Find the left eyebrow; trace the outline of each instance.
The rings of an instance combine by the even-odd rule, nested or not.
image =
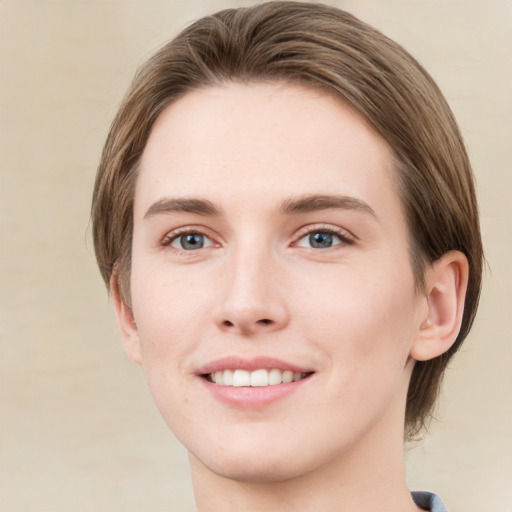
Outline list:
[[[350,196],[340,195],[310,194],[287,199],[282,203],[280,210],[282,214],[295,214],[308,213],[321,210],[332,209],[354,210],[368,214],[377,219],[375,212],[367,203],[359,199]]]

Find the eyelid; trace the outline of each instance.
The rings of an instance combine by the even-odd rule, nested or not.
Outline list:
[[[299,241],[309,234],[316,232],[323,232],[335,235],[339,237],[342,243],[332,247],[335,247],[341,245],[349,245],[354,243],[357,239],[357,237],[347,230],[338,226],[334,226],[329,224],[311,224],[313,225],[308,225],[301,228],[300,229],[294,239],[293,245],[297,245]]]
[[[159,244],[162,247],[170,247],[173,242],[180,237],[189,234],[197,234],[203,236],[208,239],[211,243],[210,245],[203,248],[208,248],[214,246],[218,246],[219,244],[209,232],[209,230],[203,227],[193,225],[189,225],[178,228],[172,230],[166,233],[162,238]],[[175,251],[192,252],[181,249],[172,247]]]

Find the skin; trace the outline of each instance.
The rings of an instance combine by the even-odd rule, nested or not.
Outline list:
[[[111,287],[126,349],[132,359],[143,365],[152,394],[166,423],[189,451],[198,511],[261,510],[373,511],[377,510],[416,511],[405,482],[403,455],[403,425],[407,388],[415,360],[435,357],[449,348],[459,329],[468,264],[460,253],[450,252],[426,271],[426,289],[418,293],[411,268],[407,226],[394,184],[391,151],[385,142],[352,108],[322,92],[284,83],[232,84],[192,92],[168,107],[156,121],[142,158],[135,194],[131,285],[132,309],[123,304],[114,274]],[[290,393],[269,403],[239,407],[216,398],[199,372],[204,365],[228,356],[248,360],[261,356],[277,358],[313,373]],[[320,248],[311,246],[311,233],[332,233],[332,246]],[[321,195],[310,212],[301,201],[307,194]],[[182,237],[195,232],[196,248],[184,250]]]

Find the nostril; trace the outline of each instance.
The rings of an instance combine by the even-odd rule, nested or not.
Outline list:
[[[232,329],[238,326],[242,331],[250,330],[257,326],[270,326],[276,324],[272,319],[264,318],[253,323],[249,322],[242,321],[240,322],[228,320],[227,319],[223,320],[221,324],[223,328],[228,329]]]

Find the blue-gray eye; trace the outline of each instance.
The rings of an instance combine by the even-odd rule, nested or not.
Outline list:
[[[319,230],[308,233],[304,236],[298,241],[296,245],[302,247],[308,247],[318,249],[327,249],[340,244],[344,241],[342,236],[336,234],[328,231],[323,231]]]
[[[330,248],[333,244],[333,237],[332,233],[322,232],[309,233],[309,242],[312,248]]]
[[[191,251],[204,248],[210,246],[211,244],[210,240],[206,236],[199,233],[188,233],[183,235],[182,235],[175,238],[170,245],[175,248],[184,250]]]

